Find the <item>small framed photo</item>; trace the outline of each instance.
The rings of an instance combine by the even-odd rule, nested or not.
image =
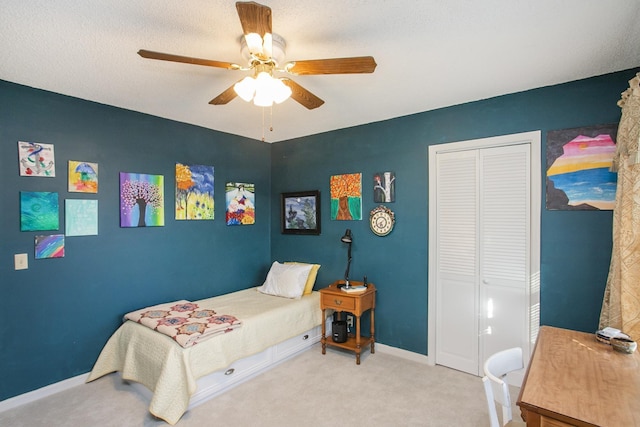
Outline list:
[[[320,192],[316,190],[312,191],[307,191],[284,193],[281,194],[281,234],[319,235],[321,231],[320,208]]]

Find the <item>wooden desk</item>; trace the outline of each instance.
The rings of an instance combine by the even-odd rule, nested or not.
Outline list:
[[[630,355],[614,351],[610,345],[598,342],[593,334],[543,326],[538,336],[537,341],[517,402],[528,427],[603,426],[619,427],[626,426],[640,426],[640,355],[638,351]]]
[[[344,280],[340,280],[319,291],[321,295],[321,308],[323,312],[322,321],[322,334],[321,338],[322,350],[322,354],[326,354],[326,346],[333,346],[356,352],[356,364],[360,365],[360,356],[363,347],[370,345],[371,354],[375,353],[375,297],[376,289],[374,284],[369,283],[367,290],[361,293],[348,293],[343,291],[338,288],[338,284],[344,284]],[[326,338],[326,326],[325,322],[327,309],[332,309],[339,312],[345,311],[354,315],[356,322],[356,330],[355,335],[349,335],[347,341],[343,343],[334,342],[331,338]],[[370,319],[370,332],[369,336],[361,336],[361,322],[360,317],[366,310],[371,310]],[[350,281],[352,286],[359,286],[364,282]]]

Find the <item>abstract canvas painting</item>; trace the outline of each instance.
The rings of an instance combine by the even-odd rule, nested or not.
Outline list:
[[[176,177],[175,220],[214,220],[214,166],[192,165],[185,165],[180,163],[176,163]]]
[[[225,188],[226,214],[226,225],[251,225],[255,223],[255,185],[251,183],[247,183],[227,182]]]
[[[80,199],[65,199],[65,236],[75,236],[98,235],[98,200]]]
[[[55,230],[59,230],[59,214],[58,193],[54,192],[20,192],[20,215],[21,231],[32,231]]]
[[[98,193],[98,163],[75,161],[70,160],[68,163],[68,191],[71,192]]]
[[[35,236],[35,259],[56,258],[64,257],[65,241],[65,236],[61,234],[56,235]]]
[[[344,174],[331,176],[330,181],[331,215],[332,220],[362,220],[362,173],[354,173],[352,174]]]
[[[18,145],[20,176],[55,177],[55,167],[54,146],[51,144],[19,141]]]
[[[605,125],[550,131],[547,137],[546,206],[548,210],[613,210],[617,183],[617,173],[609,171],[616,151],[615,139],[617,132],[617,124]]]
[[[120,172],[120,227],[133,227],[164,226],[164,176],[160,175],[155,175]]]

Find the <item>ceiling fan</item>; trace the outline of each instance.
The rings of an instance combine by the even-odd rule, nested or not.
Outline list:
[[[257,106],[270,106],[274,102],[279,103],[290,97],[308,109],[313,109],[322,105],[324,101],[292,80],[287,77],[273,78],[274,71],[295,75],[345,74],[372,73],[375,69],[377,64],[372,56],[292,61],[281,64],[284,54],[284,38],[272,33],[272,13],[269,7],[252,2],[237,2],[236,7],[244,33],[241,42],[243,54],[247,57],[249,65],[245,68],[235,63],[188,57],[139,49],[138,54],[145,58],[192,64],[243,71],[253,71],[253,77],[245,77],[211,100],[208,104],[217,105],[227,104],[239,95],[247,101],[253,100]],[[258,85],[265,81],[267,89]]]

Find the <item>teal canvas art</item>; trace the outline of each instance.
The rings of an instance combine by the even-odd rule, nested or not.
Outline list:
[[[54,192],[20,192],[20,217],[21,231],[32,231],[55,230],[59,230],[59,212],[58,193]]]
[[[66,236],[75,236],[98,235],[98,200],[80,199],[65,199],[65,232]]]

